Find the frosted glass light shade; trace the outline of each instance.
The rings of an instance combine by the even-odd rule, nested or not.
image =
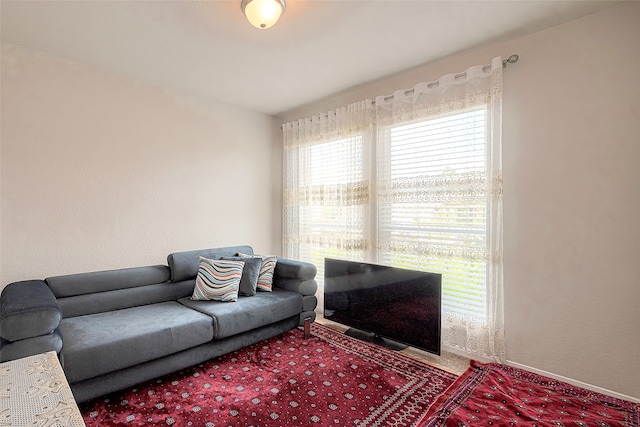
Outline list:
[[[279,19],[286,7],[284,0],[242,0],[241,7],[249,22],[255,27],[259,29],[266,29],[272,27]]]

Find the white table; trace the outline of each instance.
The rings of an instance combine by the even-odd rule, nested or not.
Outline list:
[[[85,427],[84,423],[59,361],[55,352],[49,352],[7,362],[0,363],[0,426],[15,426],[52,427],[56,426],[71,427]]]

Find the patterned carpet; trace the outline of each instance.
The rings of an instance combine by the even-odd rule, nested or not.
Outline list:
[[[525,426],[550,427],[555,426],[640,427],[640,404],[622,400],[573,386],[569,384],[519,369],[495,363],[483,364],[472,361],[471,366],[432,406],[421,425],[425,427],[454,426]]]
[[[322,325],[312,324],[312,338],[305,340],[302,330],[298,329],[184,371],[81,405],[82,413],[87,427],[170,425],[175,426],[307,426],[311,425],[336,426],[417,426],[433,402],[453,383],[457,376],[389,350],[351,338]]]

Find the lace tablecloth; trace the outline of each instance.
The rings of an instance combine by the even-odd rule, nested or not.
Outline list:
[[[30,426],[45,427],[62,426],[66,427],[85,426],[83,420],[55,352],[49,352],[7,362],[0,363],[0,426]]]

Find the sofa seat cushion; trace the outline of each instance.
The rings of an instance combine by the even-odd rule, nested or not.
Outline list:
[[[158,358],[211,341],[213,334],[211,317],[172,301],[107,312],[63,319],[60,325],[60,330],[64,339],[63,352],[64,370],[69,382],[73,383]]]
[[[188,307],[210,316],[213,320],[213,335],[215,339],[221,339],[241,333],[282,320],[299,315],[303,308],[302,296],[298,293],[274,288],[273,292],[268,293],[262,292],[250,297],[240,296],[236,302],[202,301],[194,301],[188,298],[183,298],[177,301]]]

